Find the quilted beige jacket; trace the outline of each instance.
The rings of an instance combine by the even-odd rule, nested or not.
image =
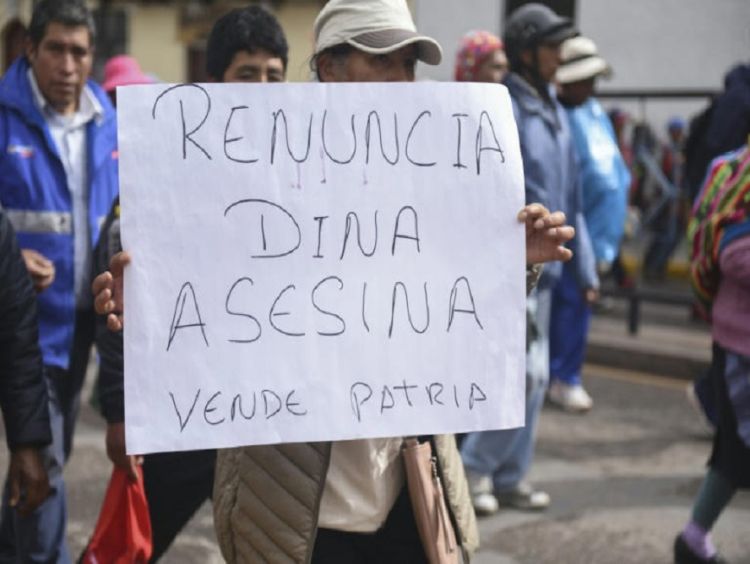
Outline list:
[[[308,564],[311,558],[317,527],[319,508],[331,454],[331,442],[253,446],[218,451],[213,499],[215,526],[220,547],[224,557],[230,564]],[[456,525],[456,533],[463,550],[464,561],[468,563],[479,542],[478,530],[461,458],[452,435],[438,435],[433,438],[450,510]],[[527,292],[535,286],[541,272],[541,266],[527,267]]]
[[[214,517],[217,536],[224,558],[230,563],[257,564],[306,564],[310,562],[317,529],[318,513],[330,457],[330,442],[255,446],[219,451],[217,461],[214,489]],[[478,545],[478,531],[461,459],[452,435],[435,436],[435,447],[450,508],[457,526],[457,536],[460,540],[466,563]]]

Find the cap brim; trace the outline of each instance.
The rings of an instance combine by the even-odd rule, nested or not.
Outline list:
[[[561,65],[558,69],[556,75],[557,82],[561,84],[567,84],[601,76],[605,78],[611,76],[612,72],[610,67],[603,58],[596,56],[592,56],[587,58]]]
[[[438,65],[442,59],[442,49],[437,41],[429,37],[421,35],[411,30],[397,29],[389,29],[364,33],[348,40],[347,43],[360,50],[370,54],[382,54],[389,53],[409,45],[416,44],[418,49],[417,55],[418,59],[429,65]]]
[[[568,24],[564,24],[558,28],[544,35],[541,39],[542,42],[559,44],[570,38],[576,37],[578,33],[572,25]]]

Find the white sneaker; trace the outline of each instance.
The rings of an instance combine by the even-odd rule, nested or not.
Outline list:
[[[581,385],[569,385],[559,381],[553,381],[550,385],[548,392],[548,398],[551,403],[569,412],[584,413],[590,410],[593,406],[593,401],[591,397]]]
[[[538,511],[545,510],[549,506],[551,501],[548,493],[542,490],[538,490],[527,482],[521,482],[513,489],[501,492],[496,492],[496,499],[501,506],[511,507],[516,509]]]
[[[467,469],[466,474],[473,505],[475,512],[478,516],[487,516],[495,514],[499,509],[499,504],[493,493],[493,485],[491,477],[486,475],[477,474]]]

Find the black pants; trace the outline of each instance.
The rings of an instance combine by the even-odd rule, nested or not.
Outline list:
[[[372,534],[346,532],[319,528],[313,552],[312,564],[427,564],[427,560],[418,534],[407,489],[405,487],[400,494],[385,523],[379,530]]]
[[[144,483],[152,529],[153,551],[151,562],[156,562],[167,550],[177,535],[206,500],[211,498],[212,493],[216,452],[211,450],[151,454],[145,456],[143,465]]]

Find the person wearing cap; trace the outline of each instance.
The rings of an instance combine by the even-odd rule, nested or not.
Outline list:
[[[594,254],[582,213],[581,190],[576,154],[568,121],[563,108],[558,101],[553,83],[558,68],[561,42],[578,35],[572,23],[542,4],[530,3],[519,8],[511,14],[505,26],[503,40],[511,69],[503,82],[509,91],[519,132],[527,202],[540,202],[549,209],[563,210],[576,229],[576,237],[569,246],[574,252],[571,266],[590,300],[595,298],[599,283],[595,268]],[[550,504],[550,497],[546,492],[535,489],[526,479],[533,459],[536,427],[549,378],[549,334],[552,291],[562,275],[562,263],[546,264],[538,286],[528,299],[526,422],[524,428],[468,434],[460,447],[466,469],[475,509],[479,514],[494,514],[502,505],[527,510],[542,510]]]
[[[125,470],[133,481],[137,478],[137,466],[142,463],[144,483],[152,529],[153,550],[150,562],[156,562],[165,554],[176,537],[204,502],[211,498],[214,478],[215,450],[187,451],[151,454],[141,457],[127,456],[125,446],[124,404],[123,333],[107,331],[105,317],[97,318],[96,343],[100,358],[98,391],[101,410],[107,422],[106,452],[113,464]],[[250,6],[229,11],[217,20],[209,35],[206,51],[206,72],[215,82],[238,82],[261,83],[285,81],[288,58],[288,44],[283,30],[275,16],[261,6]],[[113,256],[121,251],[119,199],[113,206],[102,228],[102,235],[94,253],[94,272],[98,273],[106,270]],[[110,60],[105,67],[104,90],[114,93],[114,87],[150,82],[131,57],[119,56]]]
[[[599,55],[594,41],[580,35],[564,42],[561,49],[561,64],[556,75],[560,90],[559,98],[565,108],[579,159],[584,215],[593,246],[599,275],[608,273],[618,255],[625,224],[630,173],[619,150],[610,119],[593,95],[597,78],[609,76],[611,72],[608,63]],[[593,401],[582,385],[581,374],[591,313],[591,308],[581,291],[574,269],[566,263],[559,282],[553,290],[550,335],[550,383],[548,398],[551,403],[571,412],[582,413],[591,409]]]
[[[102,83],[102,87],[109,97],[112,102],[113,106],[116,106],[116,88],[119,86],[146,84],[152,83],[153,79],[144,74],[138,62],[134,57],[126,55],[118,55],[111,58],[105,63],[104,70],[104,79]]]
[[[224,557],[230,562],[259,562],[321,564],[380,562],[417,564],[427,562],[415,525],[400,457],[403,438],[391,438],[330,442],[262,445],[218,451],[214,489],[214,513],[217,536]],[[438,42],[417,33],[405,0],[329,0],[315,22],[316,43],[313,64],[319,81],[414,81],[416,61],[439,64],[442,54]],[[457,537],[466,562],[478,544],[478,532],[463,470],[453,435],[432,437]],[[519,212],[519,220],[527,224],[527,261],[567,260],[572,252],[561,245],[573,236],[573,228],[564,225],[564,214],[550,213],[542,205],[530,205]],[[113,331],[122,327],[122,268],[131,260],[124,252],[113,259],[110,271],[98,276],[93,285],[98,312],[108,314],[107,323]],[[529,267],[526,280],[533,279],[538,269]]]
[[[477,82],[500,83],[503,79],[509,68],[502,41],[492,33],[485,31],[471,31],[462,38],[456,56],[454,75],[455,80],[461,82]]]

